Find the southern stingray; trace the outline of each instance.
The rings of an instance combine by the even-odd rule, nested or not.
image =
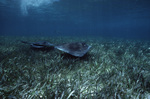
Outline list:
[[[85,55],[91,47],[92,46],[87,45],[86,43],[80,42],[67,43],[55,45],[50,43],[46,41],[34,42],[30,43],[32,42],[21,41],[22,43],[29,44],[32,48],[41,49],[45,49],[49,47],[53,47],[59,50],[69,54],[76,57],[81,57]]]
[[[77,57],[81,57],[85,55],[87,53],[91,46],[89,46],[85,43],[81,42],[73,42],[75,43],[70,43],[60,44],[54,47],[57,48],[59,50],[60,50],[69,54]]]

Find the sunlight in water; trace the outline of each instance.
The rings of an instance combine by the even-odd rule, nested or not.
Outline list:
[[[22,0],[21,3],[21,10],[23,14],[24,15],[28,15],[28,8],[33,7],[38,7],[42,5],[49,4],[54,4],[52,3],[60,0]]]

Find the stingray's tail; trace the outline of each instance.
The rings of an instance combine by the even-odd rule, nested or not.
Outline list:
[[[19,41],[26,44],[31,44],[31,43],[24,41]]]

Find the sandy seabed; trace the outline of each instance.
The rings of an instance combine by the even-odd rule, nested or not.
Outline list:
[[[150,41],[132,40],[112,38],[92,37],[56,37],[12,37],[0,36],[0,99],[54,99],[78,99],[82,98],[91,99],[148,99],[150,98]],[[92,47],[86,55],[80,58],[74,57],[56,49],[42,50],[37,50],[31,49],[29,45],[21,43],[20,40],[32,42],[41,41],[47,41],[53,44],[59,44],[69,42],[85,42]]]

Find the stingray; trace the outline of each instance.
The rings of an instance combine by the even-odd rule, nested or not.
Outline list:
[[[32,42],[21,41],[22,43],[29,44],[32,48],[41,49],[48,48],[49,47],[53,47],[54,45],[46,41]]]
[[[51,47],[53,47],[59,50],[67,53],[73,56],[77,57],[81,57],[85,55],[91,47],[92,46],[90,46],[85,43],[81,42],[67,43],[56,45],[50,43],[46,41],[32,42],[21,41],[22,43],[29,44],[32,48],[37,49],[45,49]]]
[[[72,43],[68,43],[60,44],[54,47],[59,50],[67,53],[73,56],[77,57],[81,57],[85,55],[91,47],[92,46],[88,46],[86,43],[80,42],[76,42]]]

